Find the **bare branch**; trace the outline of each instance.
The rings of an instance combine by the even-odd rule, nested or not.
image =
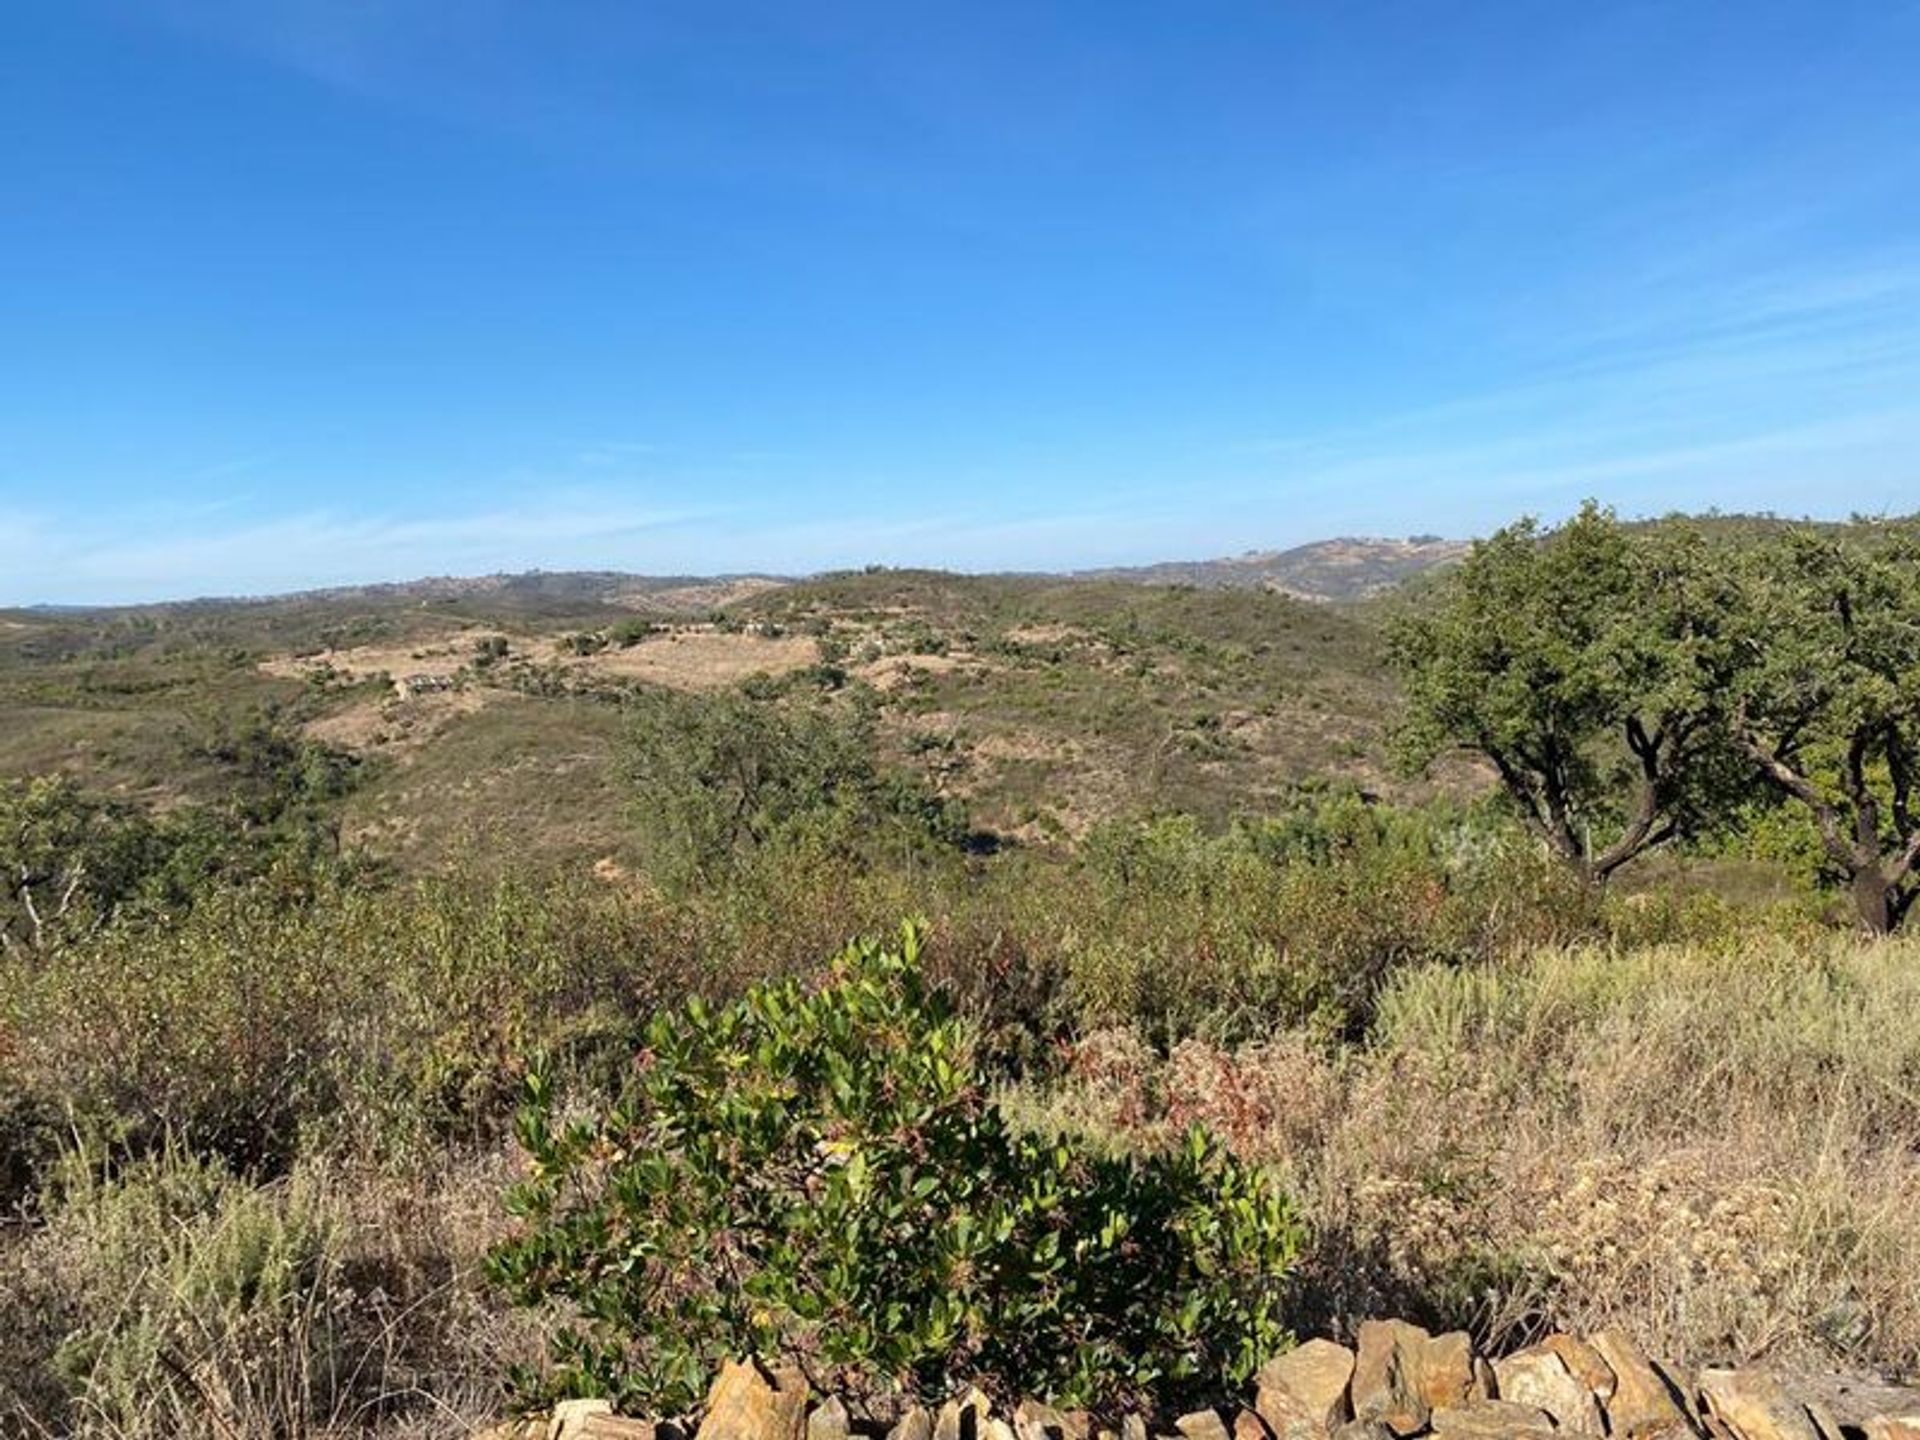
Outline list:
[[[34,902],[32,885],[26,883],[23,876],[23,882],[17,890],[32,929],[30,944],[35,951],[44,951],[44,923]]]
[[[1829,856],[1851,875],[1857,864],[1857,855],[1844,836],[1841,817],[1838,810],[1813,783],[1740,726],[1735,732],[1736,740],[1770,782],[1806,805],[1812,813]]]
[[[1887,872],[1889,886],[1897,886],[1906,879],[1908,875],[1914,872],[1916,865],[1920,865],[1920,830],[1916,830],[1908,836],[1906,846],[1895,859]]]

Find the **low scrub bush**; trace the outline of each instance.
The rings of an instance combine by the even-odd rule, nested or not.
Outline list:
[[[705,986],[649,908],[602,890],[573,885],[431,883],[405,889],[329,890],[312,902],[290,906],[269,886],[212,893],[181,919],[160,927],[117,926],[51,964],[0,968],[0,1145],[0,1171],[25,1168],[44,1151],[31,1118],[52,1111],[69,1126],[133,1154],[169,1141],[262,1174],[283,1171],[303,1149],[341,1142],[397,1154],[448,1141],[486,1142],[507,1127],[527,1052],[540,1047],[586,1070],[627,1049],[644,1018],[662,1001]]]
[[[755,856],[825,855],[847,868],[875,862],[911,865],[917,856],[960,847],[969,837],[963,806],[939,796],[912,774],[882,766],[875,758],[871,705],[779,704],[779,694],[745,687],[715,694],[650,693],[635,698],[626,761],[636,792],[635,821],[651,875],[676,890],[726,882]]]
[[[77,1412],[116,1432],[148,1433],[222,1418],[249,1434],[297,1434],[311,1416],[331,1411],[340,1377],[331,1304],[339,1282],[337,1245],[326,1216],[307,1186],[256,1188],[235,1180],[223,1167],[182,1155],[160,1155],[107,1182],[84,1176],[59,1205],[59,1229],[77,1260],[65,1273],[74,1323],[54,1353],[54,1367]]]
[[[557,1386],[672,1412],[696,1400],[715,1362],[728,1353],[791,1357],[829,1385],[877,1380],[929,1396],[960,1380],[1078,1403],[1128,1396],[1168,1399],[1238,1384],[1283,1341],[1283,1282],[1301,1239],[1287,1200],[1196,1128],[1164,1156],[1125,1159],[1013,1131],[985,1088],[973,1057],[971,1031],[922,980],[915,931],[896,950],[863,941],[842,953],[825,984],[809,991],[794,980],[763,983],[731,1007],[693,1004],[652,1024],[627,1093],[601,1114],[569,1120],[547,1081],[534,1076],[518,1126],[532,1172],[510,1201],[526,1230],[494,1253],[493,1274],[523,1304],[558,1301],[573,1321],[556,1339]]]
[[[1373,807],[1350,795],[1314,803],[1280,819],[1211,836],[1185,816],[1110,826],[1090,838],[1081,869],[1093,888],[1080,913],[1094,916],[1070,941],[1069,990],[1084,1026],[1138,1025],[1162,1046],[1194,1033],[1225,1042],[1255,1039],[1278,1027],[1304,1026],[1331,1036],[1355,1037],[1365,1029],[1377,993],[1396,971],[1412,963],[1464,963],[1528,946],[1599,937],[1609,925],[1606,901],[1511,830],[1481,822]]]

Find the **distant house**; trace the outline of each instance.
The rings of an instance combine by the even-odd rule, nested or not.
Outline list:
[[[424,694],[450,691],[455,687],[453,678],[444,674],[416,673],[403,676],[392,682],[396,697],[403,700]]]

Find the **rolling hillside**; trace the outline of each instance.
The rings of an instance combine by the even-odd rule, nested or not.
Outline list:
[[[1271,587],[1168,585],[1126,579],[990,576],[883,570],[783,582],[766,577],[645,579],[615,574],[535,575],[361,587],[260,600],[203,601],[115,610],[17,610],[0,617],[0,775],[66,771],[89,785],[162,805],[217,784],[205,736],[260,712],[365,762],[343,817],[345,837],[415,867],[474,852],[576,865],[623,857],[628,827],[618,757],[625,698],[649,686],[701,690],[749,680],[875,707],[884,748],[969,805],[978,823],[1010,839],[1044,844],[1117,814],[1174,807],[1217,818],[1261,808],[1287,787],[1315,776],[1393,791],[1381,734],[1393,701],[1370,623],[1341,605],[1306,604]]]

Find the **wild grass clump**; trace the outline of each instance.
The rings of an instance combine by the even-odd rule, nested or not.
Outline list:
[[[1618,939],[1640,944],[1693,935],[1719,935],[1752,923],[1706,895],[1619,898],[1592,887],[1492,816],[1443,810],[1397,811],[1338,795],[1307,802],[1276,819],[1209,835],[1187,816],[1107,827],[1089,838],[1076,877],[1084,888],[1071,912],[1080,923],[1062,943],[1067,988],[1081,1028],[1137,1026],[1163,1048],[1193,1034],[1224,1043],[1245,1042],[1291,1026],[1352,1040],[1366,1031],[1376,998],[1398,972],[1412,965],[1472,965],[1536,948]]]
[[[280,1179],[262,1184],[177,1147],[120,1165],[88,1150],[69,1153],[49,1191],[41,1224],[0,1258],[0,1429],[10,1434],[229,1440],[236,1436],[465,1435],[471,1420],[501,1406],[500,1376],[508,1365],[533,1353],[527,1332],[483,1301],[476,1274],[480,1253],[497,1232],[495,1169],[478,1165],[462,1177],[406,1181],[308,1158]]]

